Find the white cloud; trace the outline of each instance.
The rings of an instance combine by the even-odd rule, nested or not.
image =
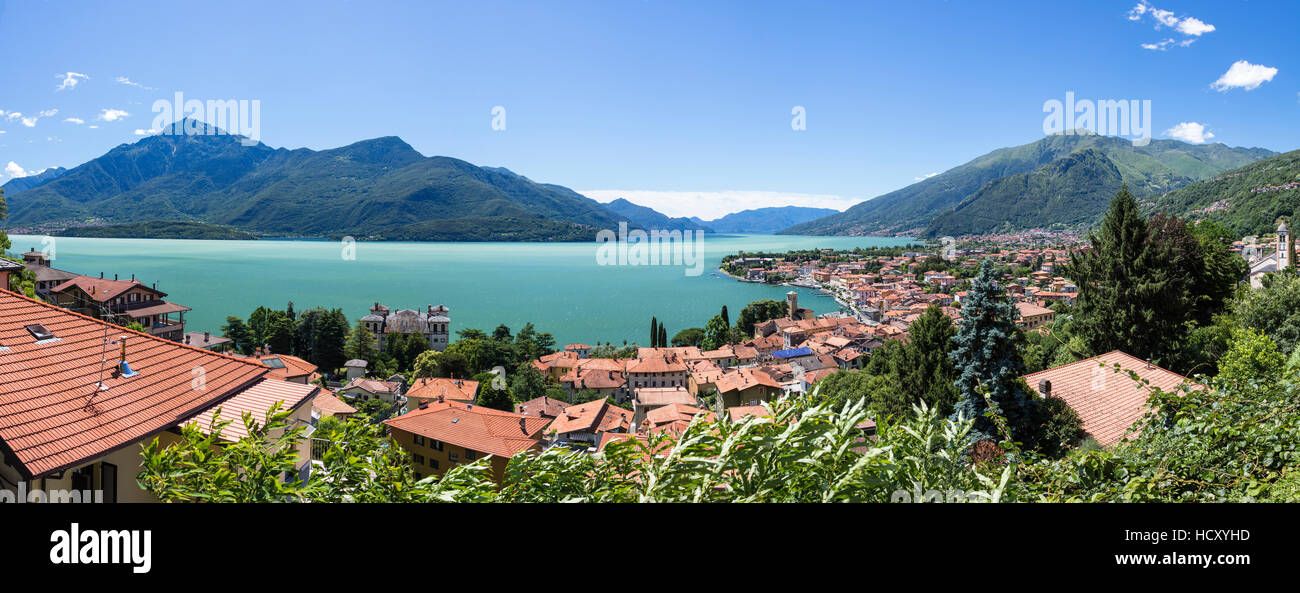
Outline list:
[[[933,172],[917,177],[913,178],[918,182],[938,175],[938,172]]]
[[[1166,40],[1155,43],[1147,43],[1141,44],[1141,47],[1145,49],[1152,50],[1165,51],[1169,45],[1174,44],[1175,40],[1171,38],[1166,39]]]
[[[89,125],[91,126],[87,126],[91,129],[97,129],[100,127],[97,125]]]
[[[12,178],[21,178],[34,173],[26,171],[20,166],[13,161],[9,161],[8,165],[5,167],[4,172]]]
[[[1184,34],[1198,37],[1203,34],[1214,31],[1215,27],[1200,20],[1192,17],[1187,17],[1178,24],[1177,29]]]
[[[1193,122],[1182,122],[1163,132],[1163,135],[1186,142],[1197,144],[1203,143],[1214,137],[1214,134],[1207,131],[1204,124]]]
[[[11,120],[15,118],[20,118],[23,125],[27,127],[34,127],[39,119],[45,117],[49,117],[57,114],[59,110],[57,108],[53,109],[43,110],[34,116],[22,117],[20,113],[10,113],[7,117]]]
[[[59,75],[55,75],[56,78],[61,78],[62,80],[56,90],[62,90],[75,88],[80,81],[90,78],[87,75],[74,72],[66,72],[65,74]]]
[[[7,133],[5,130],[0,130],[0,134],[4,134]]]
[[[102,109],[100,115],[96,118],[101,121],[112,122],[129,116],[129,113],[123,110],[113,109]]]
[[[622,197],[638,205],[649,207],[671,217],[683,217],[696,216],[705,220],[713,220],[734,212],[764,207],[795,206],[829,208],[841,211],[865,200],[860,198],[835,195],[736,190],[708,192],[702,191],[606,190],[581,190],[578,192],[603,204]]]
[[[115,81],[121,84],[138,88],[145,90],[156,90],[155,88],[146,86],[136,82],[132,81],[127,77],[123,76],[120,76],[115,79]]]
[[[1194,38],[1216,30],[1215,26],[1190,16],[1179,18],[1171,11],[1155,8],[1146,0],[1142,0],[1127,13],[1129,21],[1140,21],[1146,16],[1150,16],[1155,22],[1155,29],[1159,30],[1163,27],[1169,27],[1184,35]],[[1164,51],[1169,46],[1175,43],[1174,39],[1170,38],[1160,42],[1140,44],[1143,49]],[[1186,39],[1176,44],[1181,47],[1187,47],[1196,39]]]
[[[1226,91],[1232,88],[1242,88],[1246,90],[1253,90],[1268,81],[1272,80],[1277,73],[1279,69],[1250,63],[1245,60],[1239,60],[1232,65],[1227,72],[1210,86],[1220,91]]]
[[[150,135],[159,133],[162,130],[156,129],[147,129],[149,130],[141,129],[135,129],[134,134],[138,136]]]
[[[83,119],[73,117],[69,117],[64,120],[66,122],[75,124],[80,125],[85,123]]]
[[[21,117],[23,113],[17,112],[9,112],[4,114],[6,118],[10,121],[12,121]]]

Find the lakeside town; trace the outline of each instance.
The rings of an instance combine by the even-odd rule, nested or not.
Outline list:
[[[229,315],[221,333],[184,331],[185,305],[169,302],[156,283],[101,273],[93,277],[52,267],[48,254],[33,250],[0,260],[0,347],[0,394],[20,389],[27,397],[0,403],[0,437],[5,445],[0,487],[16,491],[85,493],[96,502],[154,501],[176,494],[147,485],[149,457],[199,439],[232,446],[254,436],[291,439],[293,452],[282,460],[282,484],[309,484],[314,473],[333,475],[340,435],[372,430],[379,449],[408,463],[409,479],[423,484],[470,466],[498,488],[511,482],[510,464],[554,450],[599,460],[613,447],[637,447],[650,460],[702,425],[788,422],[788,401],[869,403],[853,426],[853,451],[862,452],[919,401],[947,416],[970,404],[957,373],[960,336],[986,323],[984,341],[1009,347],[1024,398],[1058,404],[1042,422],[1067,426],[1057,434],[1021,436],[1048,457],[1127,446],[1156,407],[1143,390],[1204,389],[1207,378],[1182,371],[1190,365],[1173,351],[1109,349],[1087,356],[1076,323],[1081,288],[1068,271],[1071,258],[1102,255],[1077,233],[1036,231],[889,248],[731,254],[720,270],[743,282],[772,282],[820,290],[835,298],[842,310],[821,315],[801,306],[793,289],[784,300],[756,300],[732,318],[725,307],[711,320],[669,336],[662,323],[651,319],[648,343],[556,344],[550,335],[533,327],[455,328],[452,308],[441,304],[409,310],[375,302],[367,312],[260,307],[245,318]],[[1197,257],[1233,259],[1240,299],[1294,269],[1294,241],[1284,221],[1273,238],[1243,237]],[[1098,380],[1097,368],[1113,367],[1129,377]],[[1126,216],[1121,195],[1110,216]],[[908,383],[916,372],[936,375]]]

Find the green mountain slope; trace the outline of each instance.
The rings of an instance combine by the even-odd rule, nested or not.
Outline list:
[[[1295,216],[1300,210],[1300,149],[1264,159],[1167,193],[1143,201],[1144,210],[1153,211],[1161,210],[1196,219],[1208,219],[1220,222],[1239,235],[1258,234],[1271,234],[1275,229],[1279,218]]]
[[[1255,148],[1233,148],[1220,144],[1194,145],[1172,140],[1153,140],[1145,147],[1134,147],[1129,140],[1104,136],[1079,134],[1049,136],[1029,144],[995,150],[936,176],[854,206],[847,211],[791,227],[781,232],[788,234],[860,235],[867,234],[913,234],[923,232],[934,218],[966,201],[994,180],[1029,173],[1078,151],[1092,149],[1104,156],[1113,164],[1136,195],[1147,195],[1166,191],[1272,155],[1270,150]]]
[[[274,149],[261,144],[245,147],[234,136],[162,134],[121,146],[42,185],[16,195],[10,202],[12,227],[70,225],[89,222],[125,223],[161,220],[190,221],[224,225],[268,235],[317,237],[400,238],[412,240],[513,240],[522,235],[538,240],[593,238],[600,228],[617,228],[618,218],[595,201],[560,186],[537,183],[502,168],[483,168],[449,157],[424,157],[397,137],[376,138],[325,151]],[[477,232],[470,224],[448,224],[448,220],[491,221]]]
[[[1120,168],[1100,151],[1089,148],[1067,155],[1029,173],[1013,175],[992,181],[956,207],[941,214],[931,221],[923,235],[931,237],[979,234],[1011,229],[1040,228],[1056,225],[1072,226],[1092,223],[1099,217],[1125,180]]]

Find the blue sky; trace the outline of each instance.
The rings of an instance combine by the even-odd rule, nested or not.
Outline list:
[[[538,181],[562,184],[606,201],[621,194],[674,215],[712,217],[741,208],[791,203],[839,208],[890,191],[999,147],[1027,143],[1043,137],[1043,103],[1073,91],[1078,98],[1152,100],[1153,137],[1174,129],[1187,138],[1284,151],[1300,148],[1300,44],[1292,28],[1300,19],[1300,1],[1144,2],[772,2],[656,1],[436,2],[60,2],[0,0],[0,166],[9,165],[0,182],[49,167],[78,165],[150,130],[153,102],[183,91],[186,98],[260,100],[262,141],[272,146],[330,148],[377,136],[398,135],[426,155],[454,156],[481,165],[504,166]],[[491,110],[506,108],[506,130],[493,131]],[[795,105],[806,111],[806,130],[790,128]]]

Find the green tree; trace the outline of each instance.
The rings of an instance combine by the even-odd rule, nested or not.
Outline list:
[[[478,392],[476,396],[476,404],[490,408],[505,411],[514,411],[515,398],[511,392],[508,382],[505,378],[499,378],[496,374],[484,372],[474,376],[474,380],[479,382]]]
[[[434,350],[429,350],[419,354],[415,359],[412,365],[411,372],[412,380],[423,378],[432,378],[441,376],[440,371],[439,360],[441,353]]]
[[[1118,349],[1141,358],[1171,364],[1194,320],[1208,321],[1236,280],[1226,276],[1231,271],[1219,255],[1208,256],[1204,246],[1215,239],[1194,237],[1183,220],[1167,216],[1157,216],[1149,223],[1140,217],[1136,201],[1125,186],[1114,198],[1098,232],[1089,235],[1091,249],[1073,251],[1066,272],[1080,288],[1075,311],[1076,334],[1082,337],[1090,354],[1098,354]],[[1204,270],[1208,257],[1216,269]]]
[[[652,348],[657,346],[658,338],[658,322],[657,317],[652,316],[652,320],[650,330],[650,339],[649,343]]]
[[[532,361],[555,351],[556,344],[553,335],[549,333],[537,332],[533,324],[530,322],[525,324],[515,336],[515,344],[519,359],[517,362]]]
[[[1035,402],[1021,387],[1020,377],[1025,374],[1025,366],[1018,350],[1019,331],[1015,324],[1019,312],[998,283],[998,275],[991,259],[983,259],[977,276],[962,303],[962,324],[953,339],[953,349],[950,356],[959,375],[957,382],[958,397],[953,416],[975,420],[971,437],[976,441],[987,439],[1003,441],[994,421],[985,414],[990,409],[989,400],[996,406],[995,413],[1007,419],[1012,439],[1024,443],[1032,436],[1028,430],[1032,422]]]
[[[348,335],[345,350],[346,358],[362,360],[369,362],[373,360],[376,354],[376,345],[374,336],[364,322],[358,321]]]
[[[729,326],[731,325],[728,310],[726,305],[722,305],[721,312],[720,314],[724,322]]]
[[[951,414],[957,399],[956,381],[958,376],[951,358],[952,341],[958,330],[938,305],[931,305],[909,328],[909,341],[892,360],[892,373],[897,379],[897,388],[908,397],[906,405],[891,410],[901,416],[918,402],[923,401],[943,415]]]
[[[657,336],[657,344],[659,348],[668,347],[668,341],[667,332],[662,322],[660,322],[659,328]]]
[[[249,315],[247,324],[251,338],[256,347],[260,348],[265,345],[269,335],[270,325],[270,316],[271,310],[263,306],[259,306]]]
[[[243,354],[247,355],[252,354],[254,347],[251,333],[241,318],[233,316],[227,316],[226,320],[226,324],[222,326],[222,335],[231,340],[233,348]]]
[[[510,392],[517,402],[523,402],[542,397],[546,394],[548,385],[545,378],[531,363],[525,362],[518,365],[509,380]]]
[[[705,336],[700,347],[703,350],[715,350],[727,344],[730,337],[730,328],[725,322],[720,315],[716,315],[709,320],[704,330]]]
[[[678,332],[671,340],[671,346],[680,347],[690,346],[699,347],[704,339],[705,333],[703,328],[688,328]]]
[[[1242,327],[1258,329],[1276,342],[1282,351],[1290,352],[1300,345],[1300,276],[1293,270],[1268,274],[1264,277],[1259,290],[1242,290],[1231,305],[1232,310]]]
[[[766,299],[758,301],[751,302],[742,309],[737,320],[737,327],[747,336],[753,336],[755,325],[773,319],[785,317],[789,314],[787,302],[782,300]]]
[[[438,368],[438,377],[465,379],[471,376],[470,368],[468,360],[462,355],[449,350],[445,351],[437,356]]]
[[[294,322],[286,312],[274,311],[270,319],[268,332],[264,344],[269,348],[270,352],[282,354],[293,354]]]
[[[322,309],[316,322],[313,338],[312,352],[314,357],[311,361],[315,364],[325,373],[332,373],[343,365],[347,359],[345,352],[346,342],[349,325],[346,317],[340,309],[336,309],[330,310]]]

